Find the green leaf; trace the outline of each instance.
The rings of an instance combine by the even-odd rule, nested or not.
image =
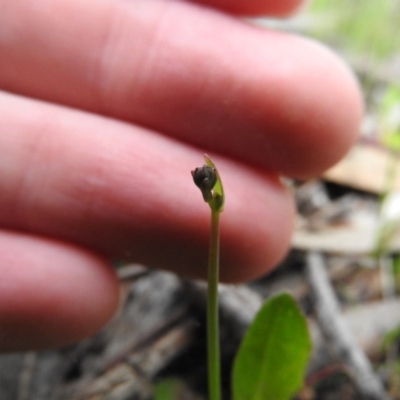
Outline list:
[[[276,296],[264,304],[246,333],[235,360],[233,372],[233,400],[287,400],[302,387],[304,374],[311,352],[311,341],[306,320],[293,298],[288,294],[284,293]]]
[[[175,400],[178,398],[181,391],[182,384],[178,380],[174,379],[165,379],[167,380],[162,380],[158,382],[155,386],[154,395],[154,400]]]

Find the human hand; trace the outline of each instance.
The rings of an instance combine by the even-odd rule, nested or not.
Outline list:
[[[211,154],[223,178],[227,201],[222,220],[221,276],[224,281],[246,281],[270,270],[283,256],[288,247],[294,214],[291,196],[281,184],[278,175],[305,177],[317,174],[338,160],[355,140],[362,113],[362,102],[357,85],[346,67],[326,49],[313,42],[284,33],[260,30],[228,14],[284,14],[299,6],[302,0],[202,0],[194,1],[140,0],[132,1],[110,0],[38,0],[34,2],[0,0],[0,350],[9,351],[64,345],[94,333],[113,315],[118,303],[119,285],[108,259],[127,260],[193,277],[205,277],[208,240],[208,210],[191,180],[190,171],[201,163],[203,151]]]

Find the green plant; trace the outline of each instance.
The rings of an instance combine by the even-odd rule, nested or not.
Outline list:
[[[234,400],[288,400],[301,386],[305,368],[311,351],[311,341],[307,327],[307,322],[292,297],[287,294],[280,294],[266,302],[257,315],[245,336],[235,360],[232,378],[232,391]],[[211,227],[208,274],[208,293],[207,320],[209,400],[219,400],[221,395],[219,342],[218,315],[218,282],[219,260],[219,216],[223,209],[225,198],[220,176],[214,164],[209,157],[205,155],[205,165],[191,172],[195,183],[201,190],[204,201],[209,204],[211,211]]]
[[[302,387],[304,373],[311,351],[311,341],[306,320],[293,298],[287,292],[275,296],[264,304],[248,330],[235,359],[232,382],[233,386],[233,400],[240,400],[249,399],[256,400],[287,400]]]
[[[201,191],[205,202],[209,204],[211,211],[211,228],[209,254],[208,277],[207,316],[207,332],[208,354],[208,374],[209,396],[210,400],[219,400],[221,396],[220,365],[219,334],[218,299],[219,263],[219,217],[224,205],[224,193],[222,183],[218,172],[210,158],[205,154],[205,165],[192,171],[192,176],[195,183]]]
[[[159,382],[155,385],[154,396],[155,400],[175,400],[179,398],[181,393],[182,388],[182,384],[178,381],[174,379],[164,379]]]
[[[234,362],[234,367],[232,373],[232,388],[233,400],[288,400],[301,387],[305,370],[311,351],[311,341],[306,320],[293,298],[289,294],[283,293],[272,298],[263,305],[246,333]],[[209,206],[211,210],[211,226],[208,273],[207,318],[208,372],[209,400],[221,400],[218,300],[219,262],[219,218],[224,206],[225,198],[221,179],[217,169],[211,159],[205,154],[205,164],[191,172],[194,181],[201,191],[204,200]],[[179,392],[179,384],[175,381],[160,382],[156,388],[156,400],[173,400]]]

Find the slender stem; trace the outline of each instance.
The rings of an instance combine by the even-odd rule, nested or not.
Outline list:
[[[208,277],[207,321],[208,360],[208,374],[209,400],[221,400],[220,365],[220,355],[219,332],[218,292],[219,270],[219,212],[212,210],[211,215],[211,229],[209,254]]]

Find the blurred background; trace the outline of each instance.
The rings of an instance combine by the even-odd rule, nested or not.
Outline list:
[[[314,341],[314,350],[303,388],[297,395],[296,400],[325,400],[400,399],[400,189],[400,0],[315,0],[298,15],[287,20],[256,19],[251,21],[262,26],[294,32],[321,41],[339,53],[353,69],[362,86],[366,105],[366,112],[358,142],[344,160],[316,179],[304,182],[291,182],[298,207],[296,227],[291,250],[287,258],[273,274],[246,285],[221,287],[221,301],[224,398],[229,398],[229,377],[233,356],[248,325],[264,299],[282,290],[289,291],[296,299],[307,316]],[[184,281],[174,275],[129,264],[118,271],[125,291],[125,306],[119,317],[95,337],[75,346],[57,351],[33,352],[0,356],[0,400],[86,400],[205,399],[206,381],[204,310],[205,288],[201,283]]]

